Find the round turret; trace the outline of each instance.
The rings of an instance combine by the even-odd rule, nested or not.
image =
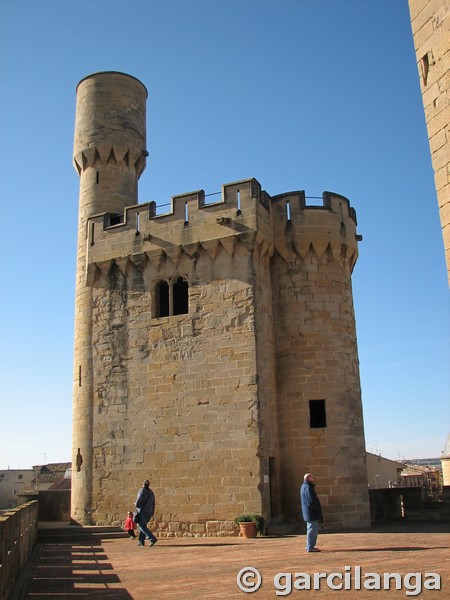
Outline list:
[[[145,122],[147,90],[141,82],[127,74],[115,72],[101,72],[86,77],[78,84],[77,91],[74,154],[74,165],[80,176],[75,322],[74,361],[72,515],[73,519],[84,525],[92,524],[93,502],[93,433],[94,429],[93,350],[91,314],[93,301],[91,288],[86,285],[87,222],[89,217],[99,213],[110,213],[110,219],[123,219],[125,207],[137,203],[137,182],[144,169],[147,155]]]
[[[81,177],[80,188],[80,208],[82,204],[90,215],[99,212],[122,212],[124,207],[137,203],[137,181],[145,167],[147,153],[146,148],[146,108],[147,90],[141,82],[126,74],[114,72],[104,72],[91,75],[83,79],[77,87],[77,98],[74,145],[74,165]]]

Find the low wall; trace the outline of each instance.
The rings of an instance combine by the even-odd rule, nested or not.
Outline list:
[[[37,540],[38,528],[38,502],[34,500],[15,508],[4,512],[0,517],[0,600],[7,600],[10,596],[14,588],[14,584],[27,562],[31,556]]]
[[[400,520],[404,519],[409,520],[438,521],[450,521],[450,502],[424,502],[422,499],[422,491],[420,487],[400,487],[398,488],[374,489],[369,490],[370,507],[372,524],[382,522]]]
[[[19,496],[22,502],[27,502],[33,500],[39,500],[38,522],[51,521],[70,522],[71,516],[71,496],[70,490],[40,490],[35,492],[27,494],[20,494]]]

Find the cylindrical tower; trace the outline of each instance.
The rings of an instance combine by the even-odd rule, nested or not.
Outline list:
[[[88,241],[87,222],[90,216],[100,213],[111,213],[122,216],[126,207],[137,203],[137,182],[145,167],[147,153],[146,148],[146,109],[147,89],[138,79],[123,73],[113,72],[100,72],[84,78],[77,87],[77,95],[74,152],[74,164],[80,179],[75,315],[73,421],[72,516],[74,520],[85,525],[92,524],[91,514],[95,508],[92,504],[93,450],[93,404],[94,387],[92,361],[92,292],[86,281],[86,252]]]
[[[324,193],[323,206],[306,206],[304,192],[280,195],[274,199],[275,245],[277,252],[273,260],[272,275],[274,292],[279,423],[284,516],[292,519],[300,513],[299,488],[306,472],[315,473],[327,524],[333,528],[360,527],[370,525],[364,435],[355,320],[353,306],[351,274],[358,255],[355,213],[346,198],[336,194]]]

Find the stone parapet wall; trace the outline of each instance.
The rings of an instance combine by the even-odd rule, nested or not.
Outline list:
[[[6,600],[11,598],[15,582],[32,554],[37,541],[38,525],[38,502],[34,500],[26,503],[14,509],[9,510],[0,515],[0,600]]]

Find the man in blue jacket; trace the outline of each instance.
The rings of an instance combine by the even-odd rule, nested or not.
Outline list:
[[[323,523],[323,516],[320,501],[315,490],[315,477],[310,473],[306,473],[304,476],[304,480],[300,490],[300,494],[303,518],[307,525],[307,530],[306,551],[309,552],[321,552],[315,545],[318,537],[319,523]]]
[[[139,526],[140,530],[138,546],[145,546],[145,539],[150,540],[150,546],[153,546],[158,540],[150,530],[147,525],[154,513],[155,507],[155,497],[153,492],[150,487],[150,480],[145,480],[142,487],[138,492],[135,504],[138,514],[137,520],[135,520]]]

